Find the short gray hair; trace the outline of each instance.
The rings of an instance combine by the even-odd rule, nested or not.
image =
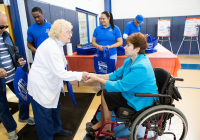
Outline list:
[[[71,23],[70,22],[63,19],[58,19],[55,21],[54,22],[51,28],[49,33],[48,34],[50,38],[54,39],[59,38],[61,33],[62,33],[63,30],[71,30],[73,27]]]

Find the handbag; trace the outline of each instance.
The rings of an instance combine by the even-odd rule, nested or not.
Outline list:
[[[22,70],[22,66],[18,66],[20,67],[17,67],[14,77],[13,86],[14,86],[14,90],[16,95],[19,99],[23,103],[28,106],[29,106],[30,102],[30,95],[28,94],[27,87],[28,74],[27,71]],[[26,65],[23,67],[27,67],[27,63]]]
[[[158,51],[155,49],[156,44],[157,46],[158,40],[154,38],[153,37],[153,36],[149,34],[147,40],[148,46],[145,51],[145,53],[153,53]]]
[[[116,69],[115,61],[114,59],[110,59],[110,53],[108,48],[107,47],[103,47],[104,50],[100,52],[98,56],[94,56],[94,68],[97,74],[107,74],[115,71]]]

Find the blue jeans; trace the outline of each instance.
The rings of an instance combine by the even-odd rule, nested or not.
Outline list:
[[[31,102],[34,116],[35,123],[37,134],[39,140],[53,140],[53,138],[54,134],[60,132],[62,129],[62,123],[60,119],[60,102],[58,102],[58,104],[57,108],[46,108],[42,106],[38,103],[31,97],[30,98]]]
[[[117,54],[110,56],[110,59],[115,59],[115,66],[117,62]],[[105,87],[105,85],[100,83],[101,90],[103,90]]]
[[[11,112],[9,111],[8,100],[7,102],[6,92],[4,92],[0,91],[0,118],[2,122],[8,133],[13,131],[16,130],[17,125],[13,117],[12,116]],[[29,118],[29,106],[28,106],[24,104],[20,101],[19,102],[19,117],[21,120],[25,120]],[[14,91],[13,82],[9,82],[11,83],[7,83],[8,86],[13,93],[15,93]]]

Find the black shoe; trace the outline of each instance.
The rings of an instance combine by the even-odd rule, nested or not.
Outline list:
[[[86,125],[86,130],[88,127],[92,127],[93,126],[92,122],[87,122]]]
[[[86,130],[90,136],[95,137],[96,137],[95,131],[96,132],[97,130],[98,132],[100,128],[96,129],[94,129],[91,127],[87,127]]]
[[[55,134],[55,136],[68,136],[72,135],[72,131],[68,130],[66,130],[62,129],[60,132]]]
[[[100,96],[102,92],[102,90],[100,90],[97,94],[97,96]]]

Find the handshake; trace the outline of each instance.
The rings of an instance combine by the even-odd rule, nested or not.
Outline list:
[[[97,74],[85,72],[83,72],[82,77],[82,78],[86,84],[87,83],[95,82],[97,77]]]

